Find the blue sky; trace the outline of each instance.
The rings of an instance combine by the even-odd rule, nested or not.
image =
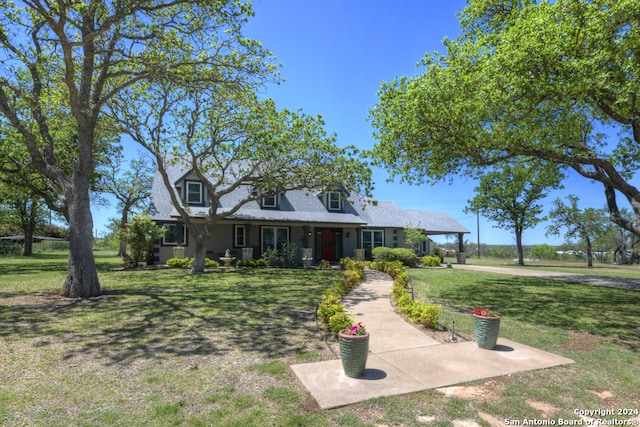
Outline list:
[[[274,99],[280,108],[301,109],[307,114],[320,115],[325,119],[327,131],[337,133],[338,145],[354,145],[362,149],[372,148],[375,141],[371,125],[367,120],[368,112],[378,102],[377,91],[381,83],[402,75],[412,76],[420,72],[415,64],[428,52],[445,50],[442,41],[445,37],[456,38],[460,32],[455,14],[466,5],[464,0],[328,0],[316,1],[294,0],[258,0],[253,2],[254,16],[244,28],[245,35],[261,42],[265,48],[273,52],[282,65],[281,72],[286,82],[266,88],[265,95]],[[374,171],[375,189],[373,195],[377,200],[393,200],[404,208],[447,212],[472,232],[466,238],[475,244],[478,240],[477,216],[463,213],[467,201],[473,197],[474,182],[457,178],[454,184],[412,186],[387,181],[388,174],[381,169]],[[572,193],[580,197],[582,207],[603,208],[605,201],[601,185],[592,183],[581,177],[573,177],[565,183],[566,189],[554,193],[543,203],[548,207],[554,199]],[[515,244],[515,238],[512,232],[492,227],[493,223],[480,218],[480,241],[484,244]],[[534,229],[524,231],[523,244],[562,243],[563,237],[546,237],[544,224]],[[109,217],[116,217],[115,205],[108,209],[104,208],[94,210],[95,228],[101,233]],[[441,237],[437,241],[447,241]]]

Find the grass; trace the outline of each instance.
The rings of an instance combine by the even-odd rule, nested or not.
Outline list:
[[[443,324],[450,328],[453,320],[457,331],[465,338],[473,335],[473,323],[469,313],[476,307],[488,307],[502,316],[500,336],[571,358],[575,364],[543,371],[525,372],[500,381],[494,386],[500,397],[497,401],[488,400],[481,403],[480,409],[499,418],[540,418],[540,414],[529,405],[521,406],[527,400],[545,403],[554,408],[553,418],[575,419],[574,408],[611,408],[640,407],[640,377],[636,374],[640,369],[640,292],[632,290],[565,282],[540,278],[511,276],[455,269],[410,269],[415,298],[443,304]],[[607,391],[609,397],[602,399],[596,394]]]
[[[313,313],[317,299],[340,273],[326,270],[220,270],[198,275],[179,270],[108,271],[121,261],[105,253],[96,253],[104,295],[90,300],[73,300],[57,297],[67,268],[65,253],[0,258],[0,425],[73,426],[151,425],[220,426],[364,426],[387,425],[420,426],[452,426],[452,419],[473,419],[487,427],[477,414],[482,411],[499,419],[543,416],[526,401],[544,402],[556,409],[550,417],[574,418],[573,408],[638,408],[640,357],[638,352],[640,292],[450,269],[410,270],[417,297],[443,303],[446,314],[463,333],[470,334],[469,310],[476,306],[491,306],[504,317],[502,336],[574,359],[575,364],[547,370],[528,372],[469,385],[488,388],[482,399],[450,398],[434,390],[372,400],[328,411],[319,410],[289,368],[290,364],[332,359],[315,325]],[[603,399],[594,393],[611,392],[613,396]]]
[[[71,425],[213,425],[266,425],[272,419],[285,420],[294,415],[307,397],[288,369],[288,363],[299,360],[312,361],[321,359],[326,351],[314,319],[315,304],[322,292],[341,273],[327,270],[220,270],[195,276],[184,270],[107,271],[107,267],[120,263],[117,258],[99,257],[100,278],[104,295],[87,301],[58,298],[66,261],[64,253],[30,258],[2,258],[3,281],[0,290],[0,340],[3,350],[0,356],[0,424],[7,425]]]
[[[600,286],[586,286],[582,284],[539,278],[512,276],[482,272],[455,269],[411,270],[417,298],[430,300],[445,305],[452,311],[470,313],[473,308],[488,308],[507,318],[534,325],[591,334],[602,335],[623,342],[627,342],[637,350],[640,343],[640,317],[638,310],[640,295],[639,291]]]

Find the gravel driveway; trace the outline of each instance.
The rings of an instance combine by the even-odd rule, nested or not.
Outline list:
[[[589,275],[576,273],[555,272],[551,271],[524,269],[504,267],[481,266],[466,264],[456,264],[452,267],[459,269],[482,271],[494,273],[520,276],[539,277],[566,281],[621,288],[632,289],[640,291],[640,280]]]

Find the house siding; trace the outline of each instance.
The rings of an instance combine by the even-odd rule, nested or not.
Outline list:
[[[331,230],[339,236],[338,242],[340,246],[336,248],[336,260],[343,257],[353,257],[359,244],[358,228],[326,227],[322,224],[317,226],[294,224],[283,222],[268,222],[248,223],[240,222],[221,223],[215,226],[212,234],[206,246],[207,258],[218,261],[228,248],[232,256],[238,260],[243,259],[243,247],[235,246],[235,237],[234,233],[236,225],[243,225],[245,229],[245,248],[253,248],[253,258],[260,258],[264,251],[262,244],[262,228],[269,227],[287,228],[289,232],[289,243],[297,245],[297,261],[302,262],[302,248],[313,248],[313,258],[318,261],[322,259],[322,255],[316,246],[319,233],[325,230]],[[174,257],[174,249],[180,245],[163,245],[161,241],[156,246],[156,262],[165,263],[167,259]],[[194,237],[187,232],[187,244],[183,248],[185,257],[194,257],[195,253]],[[195,225],[200,230],[202,226]]]

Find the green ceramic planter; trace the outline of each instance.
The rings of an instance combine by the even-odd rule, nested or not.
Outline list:
[[[369,351],[369,333],[360,336],[356,335],[350,335],[346,334],[341,331],[338,335],[340,347],[340,353],[343,369],[346,376],[356,378],[363,376]]]
[[[480,348],[493,350],[496,346],[499,333],[500,323],[500,316],[489,317],[481,316],[474,314],[474,331],[477,343]]]

